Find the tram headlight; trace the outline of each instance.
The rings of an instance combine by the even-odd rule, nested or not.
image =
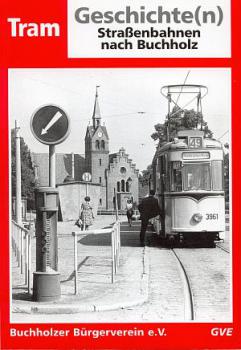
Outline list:
[[[192,218],[196,223],[202,222],[201,221],[203,217],[202,214],[198,213],[195,213]]]

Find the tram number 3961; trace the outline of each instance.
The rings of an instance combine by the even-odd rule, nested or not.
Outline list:
[[[210,213],[208,214],[206,214],[206,220],[217,220],[218,218],[218,214]]]

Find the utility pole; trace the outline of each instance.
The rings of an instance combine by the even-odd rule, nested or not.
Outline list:
[[[20,226],[22,223],[22,203],[21,184],[21,159],[20,140],[20,128],[18,125],[17,121],[15,121],[15,150],[16,154],[15,159],[16,157],[16,221]]]

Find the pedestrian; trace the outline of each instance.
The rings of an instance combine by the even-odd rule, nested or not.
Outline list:
[[[81,204],[80,213],[80,219],[82,222],[81,230],[88,230],[89,226],[90,226],[93,224],[94,218],[92,207],[90,204],[90,198],[91,197],[87,196],[84,198],[84,202]]]
[[[133,205],[131,199],[128,199],[126,205],[126,213],[128,222],[130,227],[132,226],[132,222],[133,210]]]
[[[155,191],[154,190],[150,190],[150,192],[149,196],[144,198],[140,204],[139,203],[138,208],[140,212],[141,225],[140,236],[140,242],[143,247],[145,244],[145,235],[148,224],[150,219],[162,214],[161,211],[158,201],[154,196],[155,195]]]

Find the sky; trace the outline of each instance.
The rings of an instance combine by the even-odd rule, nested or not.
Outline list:
[[[167,111],[167,101],[160,91],[162,86],[176,84],[183,84],[186,78],[186,84],[200,84],[208,87],[208,94],[202,101],[204,120],[208,122],[209,128],[214,132],[214,138],[219,139],[224,143],[229,142],[231,118],[231,73],[230,69],[214,68],[154,68],[104,69],[10,69],[9,74],[9,116],[10,128],[14,127],[15,119],[19,123],[21,135],[32,152],[48,152],[48,147],[35,139],[30,128],[30,121],[33,114],[43,105],[54,104],[62,108],[70,118],[71,128],[69,136],[63,143],[56,146],[56,153],[77,153],[84,154],[84,139],[87,125],[92,119],[96,86],[99,86],[99,99],[102,121],[107,128],[110,140],[110,153],[116,152],[123,146],[140,171],[144,170],[151,162],[155,152],[156,144],[150,136],[154,131],[155,124],[164,122]],[[180,108],[193,98],[193,95],[182,94],[178,101]],[[194,101],[185,108],[195,108]]]

